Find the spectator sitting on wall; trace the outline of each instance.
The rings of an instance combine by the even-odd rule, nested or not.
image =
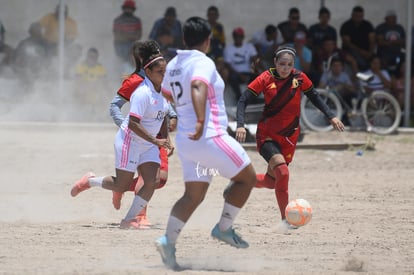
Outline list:
[[[225,39],[224,26],[219,22],[218,21],[219,15],[219,11],[217,7],[215,6],[210,6],[207,11],[207,19],[211,27],[211,31],[210,48],[207,54],[210,57],[215,61],[219,60],[218,59],[223,57],[223,53],[226,43],[225,44]]]
[[[254,46],[249,42],[245,43],[244,40],[245,34],[242,28],[239,27],[234,29],[232,33],[233,39],[233,43],[227,45],[224,50],[224,60],[226,64],[229,69],[229,83],[232,88],[237,100],[238,100],[241,94],[240,85],[242,84],[246,84],[253,80],[255,76],[252,72],[252,63],[256,62],[257,56],[257,52]]]

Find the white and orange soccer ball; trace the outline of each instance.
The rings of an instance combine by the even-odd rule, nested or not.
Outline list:
[[[286,218],[289,223],[290,224],[296,226],[303,226],[305,225],[311,220],[312,216],[312,208],[308,201],[304,199],[296,199],[291,201],[290,201],[285,210],[285,212]]]

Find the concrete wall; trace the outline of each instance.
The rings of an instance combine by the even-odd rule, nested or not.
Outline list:
[[[321,0],[290,0],[286,1],[272,0],[160,0],[137,0],[138,9],[135,13],[142,19],[144,32],[142,36],[147,37],[154,21],[162,16],[167,6],[175,6],[180,20],[183,21],[190,16],[195,15],[205,17],[207,7],[214,4],[219,8],[221,15],[220,20],[225,26],[227,41],[231,41],[230,33],[233,28],[240,26],[245,29],[247,38],[254,32],[270,23],[276,24],[287,19],[288,8],[295,6],[301,10],[301,21],[308,26],[316,22]],[[120,13],[120,6],[124,0],[65,0],[69,7],[69,14],[78,22],[80,34],[78,42],[86,49],[91,46],[96,46],[101,52],[101,61],[105,64],[110,64],[113,59],[112,38],[111,28],[113,19]],[[53,11],[58,0],[0,0],[0,19],[6,27],[6,42],[15,47],[19,41],[27,36],[27,30],[30,23],[37,20],[47,13]],[[349,18],[353,6],[360,5],[365,8],[365,17],[375,25],[382,23],[386,10],[393,9],[397,11],[399,21],[406,27],[406,13],[407,0],[325,0],[325,5],[331,10],[332,16],[331,24],[338,29],[342,22]]]

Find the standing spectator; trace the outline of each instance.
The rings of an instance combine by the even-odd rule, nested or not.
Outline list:
[[[294,42],[292,43],[288,43],[287,46],[294,48],[296,52],[295,59],[295,68],[304,72],[307,73],[310,71],[310,67],[312,60],[312,51],[307,47],[306,46],[306,33],[302,32],[303,31],[299,31],[294,34]]]
[[[389,90],[391,87],[391,79],[390,75],[387,70],[383,69],[382,66],[380,58],[376,55],[372,56],[369,62],[371,68],[363,73],[368,74],[372,74],[373,76],[372,80],[366,83],[362,83],[362,84],[368,92],[372,92],[376,90]]]
[[[224,29],[223,25],[219,22],[218,21],[219,15],[219,11],[217,7],[215,6],[210,6],[207,11],[207,19],[211,27],[212,35],[211,34],[210,48],[208,53],[206,54],[210,57],[215,61],[218,59],[223,57],[223,53],[225,46],[225,36]]]
[[[275,51],[279,45],[283,43],[283,39],[282,35],[277,27],[269,23],[265,28],[260,30],[255,33],[250,41],[255,47],[258,53],[259,58],[261,63],[260,62],[261,67],[266,68],[271,67],[273,63],[273,56]]]
[[[164,17],[159,19],[155,22],[149,35],[149,39],[157,41],[165,58],[169,59],[176,55],[176,49],[180,49],[183,48],[182,29],[181,22],[177,18],[176,9],[173,7],[168,7],[165,12]]]
[[[76,21],[69,16],[68,6],[66,4],[64,7],[64,23],[65,27],[64,34],[64,65],[65,63],[64,72],[66,78],[74,66],[81,56],[82,52],[82,47],[78,44],[74,43],[78,35],[78,29]],[[60,5],[58,4],[55,9],[55,13],[50,13],[42,17],[38,22],[42,28],[43,40],[44,40],[48,57],[54,57],[58,54],[59,32],[59,23]]]
[[[309,28],[308,45],[315,55],[319,50],[323,40],[327,37],[337,41],[337,32],[335,28],[329,25],[330,17],[330,11],[326,7],[322,7],[319,11],[319,23],[314,24]]]
[[[368,67],[370,57],[374,54],[375,46],[375,34],[374,29],[371,23],[364,19],[364,9],[360,6],[355,6],[352,11],[352,14],[350,19],[343,23],[340,29],[340,33],[342,40],[343,44],[342,46],[343,50],[349,53],[356,59],[358,66],[359,70],[366,70]]]
[[[134,42],[141,39],[142,32],[142,28],[141,19],[135,16],[134,13],[136,9],[135,1],[131,0],[125,0],[122,6],[122,14],[115,18],[113,22],[113,26],[114,46],[116,55],[120,58],[123,63],[128,63],[130,60],[130,51]]]
[[[292,7],[289,11],[289,13],[288,20],[280,23],[278,26],[279,30],[281,31],[284,42],[285,43],[293,43],[294,41],[294,34],[298,31],[303,31],[306,35],[307,33],[307,28],[304,24],[300,22],[300,13],[298,8],[294,7]]]
[[[50,13],[42,17],[39,21],[39,23],[42,28],[43,38],[45,41],[48,53],[48,55],[52,55],[52,56],[57,54],[57,48],[59,40],[59,23],[60,5],[58,4],[55,9],[55,13]],[[64,38],[65,47],[71,46],[77,37],[78,35],[78,29],[76,21],[68,15],[69,11],[67,5],[65,5],[64,10],[65,23]]]
[[[405,31],[402,25],[397,23],[397,16],[395,11],[390,10],[385,13],[385,21],[377,26],[375,30],[376,34],[376,39],[378,47],[377,49],[377,53],[381,60],[383,66],[390,72],[394,70],[397,64],[399,59],[403,58],[402,50],[405,45]]]
[[[29,37],[19,42],[14,53],[13,64],[13,68],[17,74],[18,78],[27,86],[30,86],[35,80],[39,78],[41,74],[45,69],[47,62],[47,57],[46,48],[44,42],[42,38],[41,27],[39,23],[32,23],[29,28]]]
[[[245,34],[242,28],[238,27],[233,30],[232,34],[234,43],[227,45],[224,51],[224,59],[229,69],[229,82],[237,99],[240,97],[241,92],[240,88],[240,84],[245,84],[251,81],[254,76],[251,68],[253,63],[257,58],[257,52],[254,46],[250,43],[245,43],[244,40]]]

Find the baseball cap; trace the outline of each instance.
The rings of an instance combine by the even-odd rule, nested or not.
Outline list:
[[[237,35],[244,36],[244,29],[240,27],[236,28],[233,30],[233,35]]]
[[[397,16],[396,12],[393,10],[388,10],[385,15],[385,17],[392,16]]]
[[[125,0],[122,6],[122,8],[129,8],[136,9],[136,5],[134,0]]]

